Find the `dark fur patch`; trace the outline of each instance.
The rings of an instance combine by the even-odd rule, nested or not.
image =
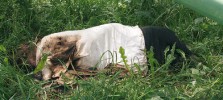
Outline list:
[[[164,57],[164,53],[165,49],[169,46],[172,47],[176,42],[176,49],[179,49],[183,51],[188,56],[192,55],[192,52],[187,48],[185,44],[180,41],[177,37],[174,32],[166,28],[152,26],[150,27],[145,27],[141,28],[142,31],[144,35],[146,49],[149,50],[152,46],[154,49],[155,57],[158,61],[159,63],[163,64],[165,59]],[[178,59],[177,57],[176,59]]]

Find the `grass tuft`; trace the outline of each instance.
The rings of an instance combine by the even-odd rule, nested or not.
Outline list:
[[[5,0],[1,1],[0,14],[0,78],[0,99],[18,99],[22,100],[27,99],[98,99],[168,99],[198,99],[202,100],[204,99],[215,100],[222,99],[223,87],[223,67],[223,59],[222,55],[223,49],[223,30],[222,26],[212,20],[178,4],[173,0],[62,0]],[[182,62],[182,69],[177,73],[173,73],[167,70],[168,67],[172,67],[168,64],[164,65],[160,65],[153,59],[153,54],[151,51],[148,55],[151,69],[148,77],[143,77],[137,75],[120,79],[117,74],[109,76],[103,74],[99,74],[86,80],[82,79],[74,79],[73,87],[65,85],[62,92],[58,92],[59,85],[48,88],[41,87],[48,82],[41,81],[35,81],[33,77],[26,73],[30,73],[33,71],[26,70],[27,66],[25,60],[20,62],[16,61],[23,56],[17,56],[19,45],[27,42],[28,41],[35,41],[48,34],[61,31],[87,28],[93,26],[111,22],[117,22],[129,25],[137,25],[141,26],[152,25],[166,27],[175,31],[180,39],[187,44],[190,50],[197,55],[198,61],[193,61],[187,60]],[[170,55],[166,55],[167,62],[171,62],[174,57]]]

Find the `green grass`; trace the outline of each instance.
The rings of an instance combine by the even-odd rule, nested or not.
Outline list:
[[[223,67],[222,69],[223,63],[223,27],[215,22],[193,11],[178,4],[172,0],[61,0],[5,0],[1,1],[0,16],[0,95],[0,99],[18,99],[22,100],[27,99],[92,99],[98,100],[103,99],[127,99],[132,100],[137,99],[163,99],[167,100],[178,99],[186,100],[191,99],[201,99],[199,100],[210,99],[215,100],[223,98]],[[116,22],[131,25],[140,25],[138,26],[153,25],[167,27],[175,31],[180,39],[185,42],[192,51],[197,54],[202,63],[197,62],[185,61],[183,62],[181,71],[177,73],[172,73],[160,65],[155,65],[148,77],[142,77],[134,75],[121,79],[117,75],[108,76],[100,74],[87,80],[78,79],[74,79],[75,83],[78,87],[73,89],[69,86],[65,86],[64,91],[60,92],[55,92],[56,86],[49,88],[42,88],[42,85],[46,82],[36,82],[29,73],[33,72],[26,63],[26,59],[19,55],[18,54],[18,46],[23,43],[32,43],[35,39],[54,32],[86,28],[97,25],[110,22]],[[21,63],[17,63],[17,59],[23,59]]]

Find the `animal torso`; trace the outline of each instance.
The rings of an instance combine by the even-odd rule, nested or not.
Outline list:
[[[106,24],[82,30],[68,31],[51,34],[43,38],[37,48],[36,59],[38,63],[43,53],[49,53],[48,59],[45,68],[43,69],[43,73],[51,73],[50,69],[54,69],[59,62],[53,59],[59,59],[65,63],[68,67],[70,65],[69,58],[78,59],[76,66],[82,69],[88,69],[94,67],[99,70],[103,69],[108,65],[112,63],[122,65],[124,65],[123,60],[119,51],[120,47],[124,48],[126,58],[127,62],[126,63],[135,71],[137,71],[137,68],[133,67],[136,62],[145,73],[147,69],[147,61],[145,51],[144,53],[145,48],[145,44],[143,34],[141,30],[138,26],[126,26],[121,24],[115,23]],[[50,77],[50,74],[46,76],[46,77]],[[49,78],[44,78],[47,79]]]
[[[169,46],[171,47],[175,44],[176,48],[181,50],[185,52],[185,54],[189,56],[192,55],[191,51],[187,48],[185,44],[180,41],[177,37],[174,32],[168,29],[159,27],[146,27],[140,28],[137,26],[129,26],[116,23],[110,23],[81,30],[67,31],[56,33],[51,34],[43,38],[37,47],[36,62],[38,63],[44,53],[49,53],[48,57],[47,62],[42,72],[44,80],[50,79],[52,72],[56,74],[59,68],[62,72],[66,72],[66,68],[60,67],[62,66],[57,59],[65,63],[64,65],[68,66],[75,61],[75,67],[82,69],[87,69],[96,68],[99,70],[103,69],[110,64],[129,65],[135,72],[138,69],[133,66],[135,63],[140,66],[140,71],[147,72],[147,61],[146,56],[145,49],[150,50],[150,46],[154,48],[154,56],[158,61],[161,64],[165,63],[165,58],[164,54],[165,48]],[[120,47],[124,48],[126,59],[126,63],[123,63],[123,58],[119,52]],[[178,56],[174,62],[177,62]],[[59,74],[55,75],[58,76]]]

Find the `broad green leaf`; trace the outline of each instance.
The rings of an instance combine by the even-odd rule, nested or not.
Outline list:
[[[125,51],[123,47],[120,47],[119,50],[120,55],[121,53],[121,58],[126,59],[124,58],[128,58],[125,56]]]
[[[176,49],[177,52],[185,59],[186,59],[186,55],[182,50],[178,49]]]
[[[223,12],[222,14],[223,8],[223,0],[175,0],[178,2],[183,4],[187,7],[200,13],[214,20],[219,22],[219,23],[223,24]]]
[[[200,73],[198,69],[192,68],[191,67],[192,74],[199,75],[199,73]]]
[[[34,75],[35,74],[43,69],[47,60],[48,55],[47,54],[43,54],[43,55],[40,61],[34,71]]]
[[[4,58],[4,63],[8,65],[9,63],[9,61],[7,57]]]
[[[0,45],[0,51],[3,51],[5,53],[6,52],[6,48],[2,45]]]

